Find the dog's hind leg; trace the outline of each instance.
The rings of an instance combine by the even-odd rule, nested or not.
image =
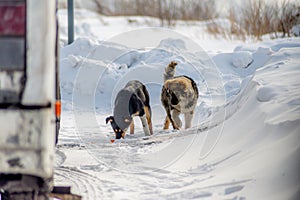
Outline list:
[[[163,105],[165,109],[167,115],[165,120],[164,129],[168,129],[170,124],[171,123],[173,127],[173,129],[175,129],[179,130],[179,128],[176,124],[172,118],[171,112],[170,102],[167,100],[169,100],[167,97],[166,101],[164,100],[162,100]],[[161,94],[165,94],[164,91],[167,91],[163,89],[163,93]]]
[[[134,120],[132,118],[132,122],[130,124],[130,134],[134,134]]]
[[[192,124],[194,113],[193,111],[189,112],[184,114],[185,120],[185,129],[193,127],[192,126]]]
[[[182,127],[182,123],[179,117],[180,113],[180,112],[176,110],[172,110],[172,116],[173,120],[178,128],[181,128]]]
[[[167,116],[166,115],[164,126],[163,128],[164,130],[169,129],[170,121],[169,117]]]
[[[175,129],[179,130],[180,126],[179,128],[178,125],[174,121],[172,117],[173,117],[173,114],[174,112],[169,110],[171,109],[167,108],[166,108],[167,115],[165,121],[164,129],[168,129],[170,124],[171,123],[173,127],[173,129]],[[180,123],[181,123],[180,119],[179,118]],[[172,112],[172,116],[171,113],[171,111]],[[176,117],[180,118],[178,116]]]
[[[149,129],[151,136],[153,134],[153,130],[151,118],[151,108],[147,106],[144,106],[144,108],[146,116]]]
[[[144,114],[144,115],[140,117],[142,124],[145,135],[146,136],[150,136],[150,132],[147,120],[146,114]]]

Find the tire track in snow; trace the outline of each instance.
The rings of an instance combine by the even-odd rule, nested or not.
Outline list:
[[[248,180],[232,181],[216,184],[211,184],[211,182],[215,177],[209,174],[203,174],[196,176],[187,172],[183,172],[177,173],[164,171],[160,172],[157,171],[150,174],[146,173],[142,175],[134,175],[134,179],[143,190],[139,192],[139,197],[142,199],[207,199],[205,198],[212,199],[241,199],[245,198],[238,193],[243,190],[247,183],[251,182],[253,180]]]
[[[98,178],[91,175],[82,171],[81,171],[74,167],[68,167],[60,166],[56,168],[55,169],[54,178],[54,182],[58,182],[60,184],[64,183],[72,186],[72,192],[81,196],[85,198],[82,199],[102,199],[103,195],[102,186],[101,182]]]
[[[239,154],[241,152],[236,152],[222,159],[209,163],[204,164],[193,170],[190,170],[178,172],[173,172],[161,169],[145,169],[144,172],[134,174],[126,173],[106,167],[101,164],[93,165],[81,165],[80,170],[75,167],[67,167],[65,166],[57,167],[55,175],[62,180],[60,182],[66,182],[74,188],[73,192],[81,195],[86,199],[119,199],[124,193],[125,197],[135,197],[137,195],[143,199],[156,199],[157,197],[165,199],[203,199],[210,198],[243,199],[243,197],[238,196],[240,191],[244,189],[246,181],[235,181],[222,183],[213,185],[209,184],[214,177],[213,172],[215,167]],[[104,151],[102,156],[108,156],[115,151],[118,146],[112,146]],[[123,187],[131,184],[132,181],[142,189],[137,191],[129,187]],[[131,154],[130,153],[125,157],[131,164],[135,163],[134,159],[130,159]],[[62,151],[61,153],[56,153],[61,157],[60,159],[63,165],[64,155]],[[132,147],[128,145],[128,149],[131,153],[137,149],[131,149]],[[94,176],[98,176],[101,178],[101,171],[105,176],[101,180]],[[68,148],[77,148],[76,145],[72,145]],[[119,183],[121,176],[123,184]],[[123,146],[122,149],[127,148]]]

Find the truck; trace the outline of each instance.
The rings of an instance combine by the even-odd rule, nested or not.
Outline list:
[[[0,0],[0,199],[47,199],[47,193],[51,192],[53,188],[55,146],[57,142],[59,127],[61,106],[60,101],[58,63],[58,40],[57,5],[56,1],[48,0]]]

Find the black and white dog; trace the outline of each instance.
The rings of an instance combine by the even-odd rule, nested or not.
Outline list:
[[[148,136],[153,134],[151,118],[150,98],[147,90],[145,86],[140,81],[134,80],[133,81],[129,81],[123,89],[119,91],[116,97],[114,107],[113,116],[107,117],[106,119],[106,123],[110,122],[117,139],[123,138],[125,137],[125,133],[130,125],[130,134],[134,134],[134,123],[133,116],[139,116],[142,123],[145,136]]]
[[[185,122],[185,128],[189,128],[192,126],[192,122],[195,108],[197,104],[198,96],[198,89],[196,84],[193,79],[186,76],[174,76],[175,72],[175,68],[177,64],[176,62],[172,62],[165,68],[164,79],[164,83],[161,94],[161,101],[165,109],[167,114],[166,119],[164,125],[164,129],[169,129],[170,121],[174,129],[181,129],[182,123],[179,117],[180,113],[184,114]]]

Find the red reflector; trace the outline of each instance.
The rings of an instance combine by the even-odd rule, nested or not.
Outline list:
[[[21,36],[25,34],[26,26],[26,10],[25,3],[18,3],[15,5],[10,5],[12,4],[7,5],[3,3],[0,2],[0,35],[9,36]]]
[[[58,99],[55,103],[55,114],[57,118],[60,118],[61,114],[61,103]]]

